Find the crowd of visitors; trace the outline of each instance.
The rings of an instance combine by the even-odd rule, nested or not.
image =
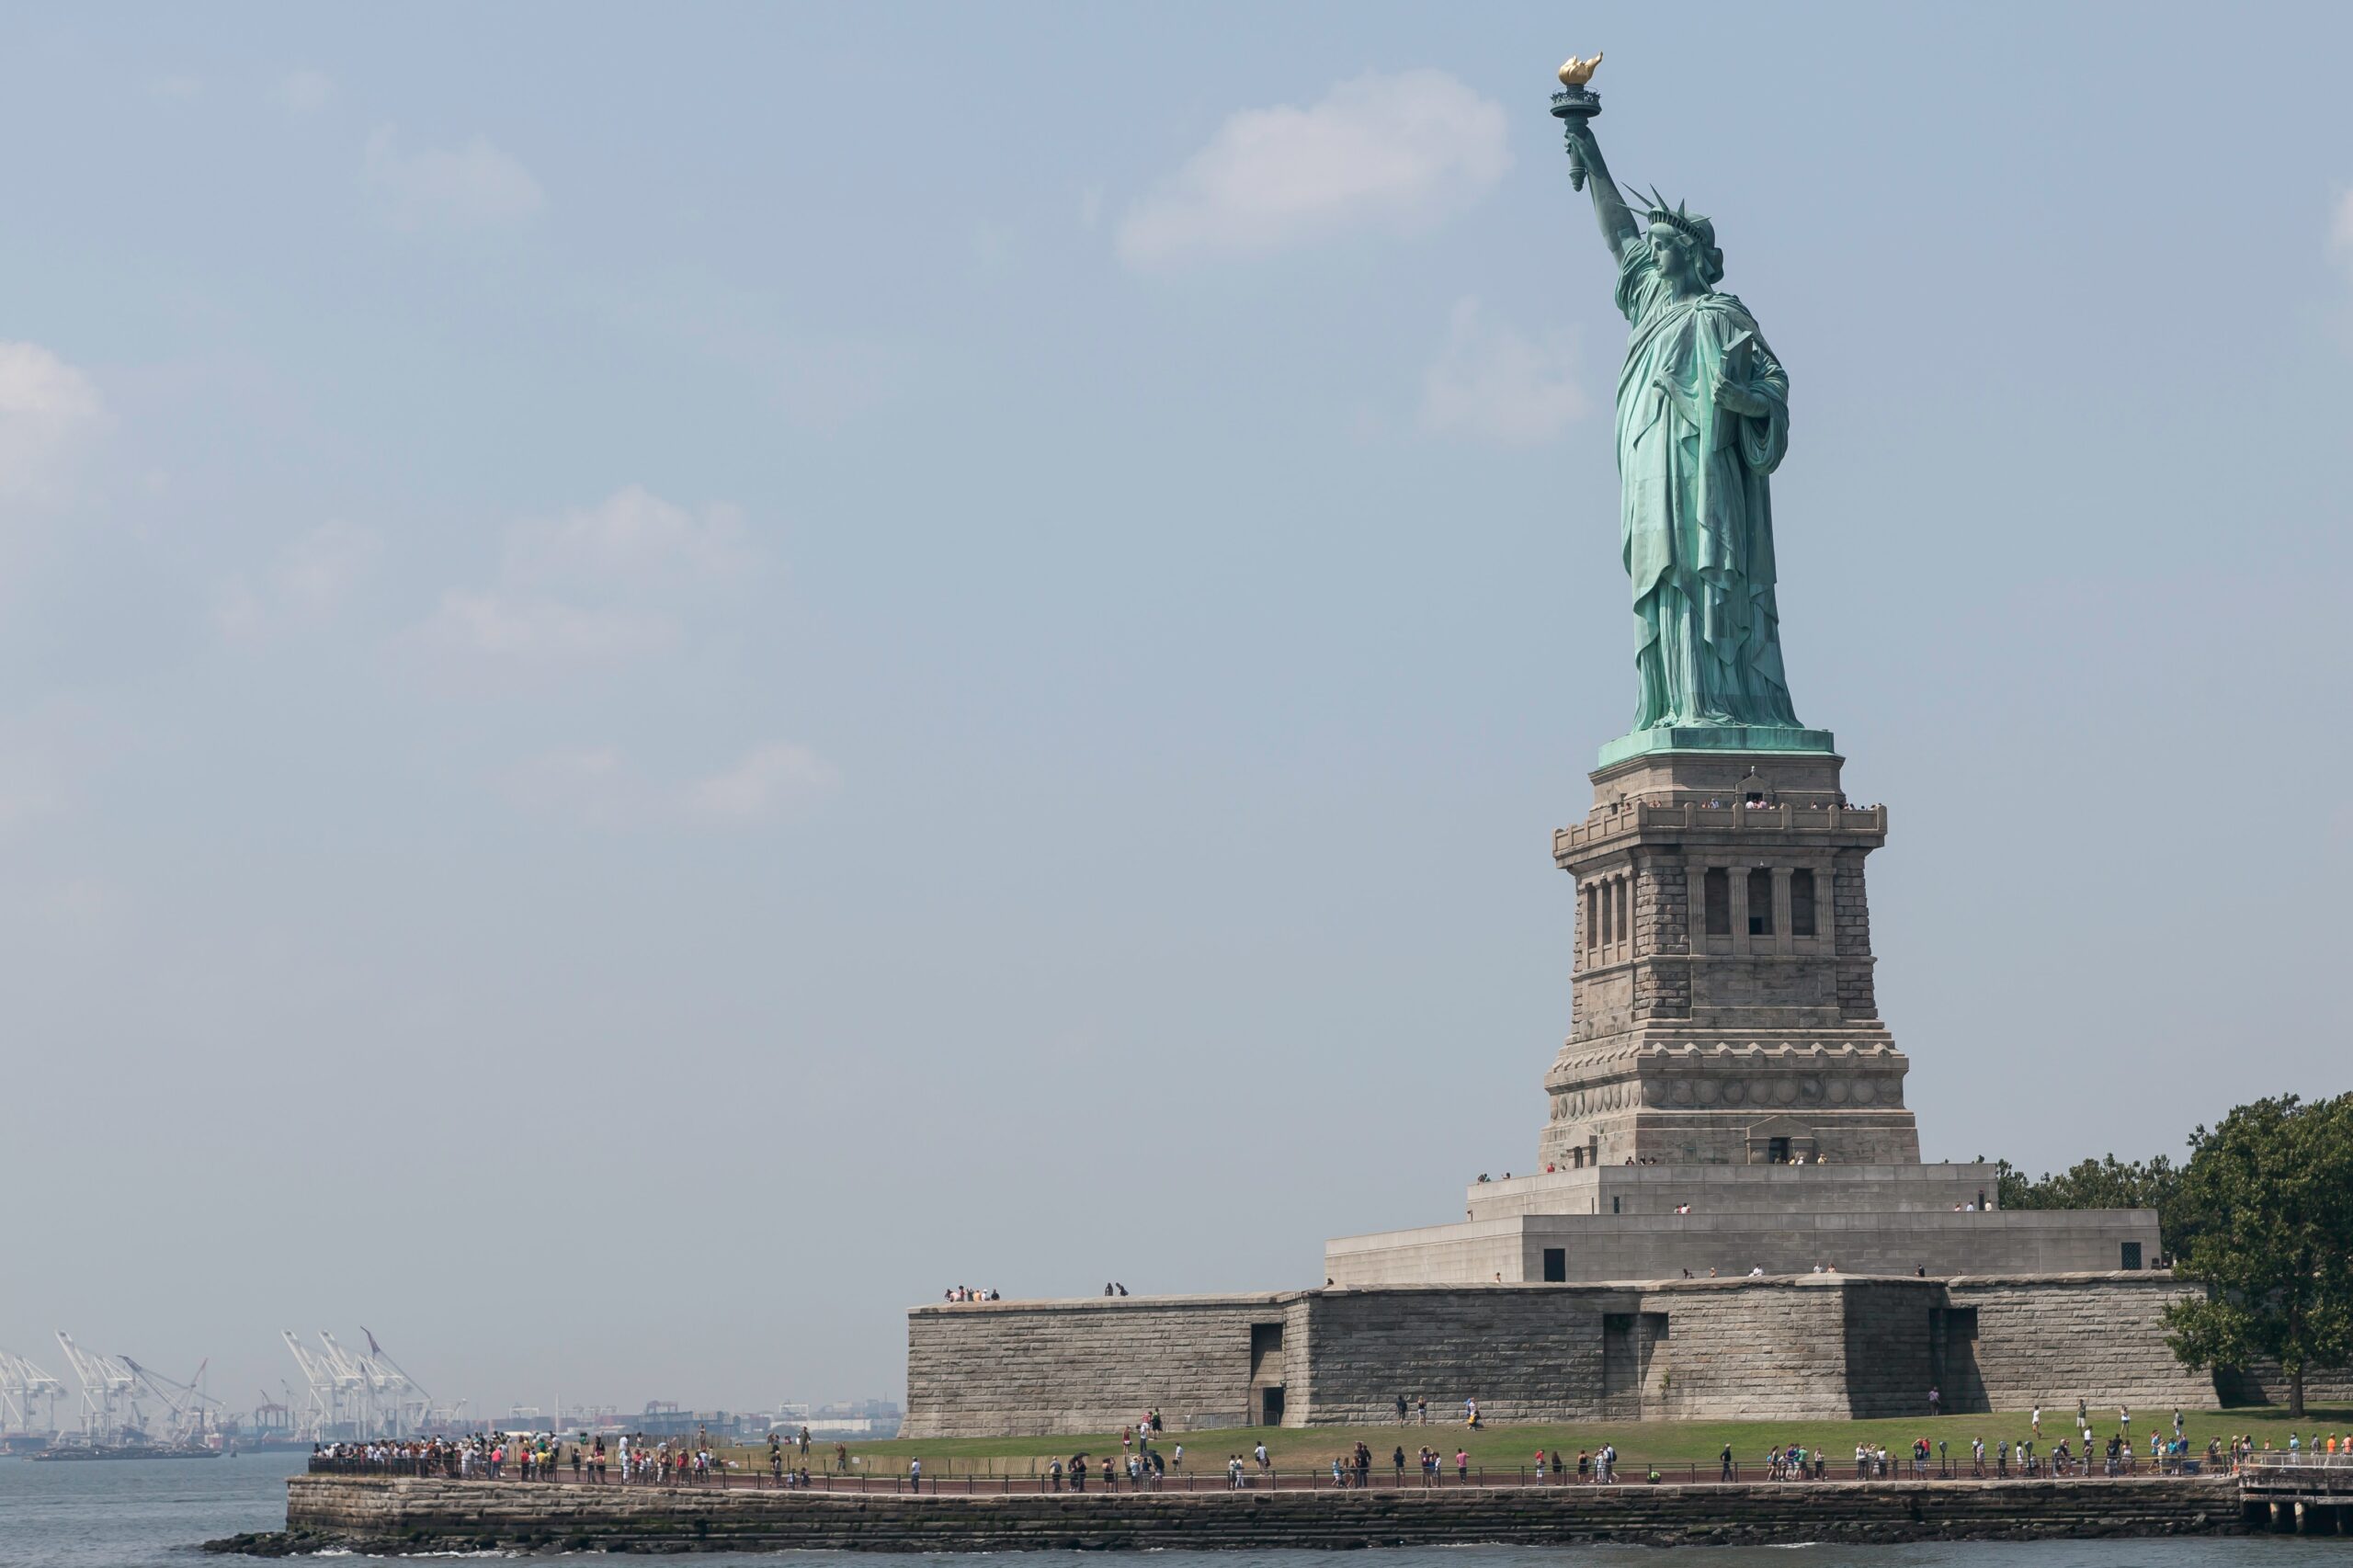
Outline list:
[[[489,1434],[460,1438],[437,1437],[324,1444],[313,1448],[313,1468],[385,1471],[460,1479],[550,1481],[563,1478],[585,1483],[624,1483],[697,1484],[725,1476],[728,1462],[708,1444],[620,1436],[609,1445],[604,1437],[570,1442],[549,1434]]]

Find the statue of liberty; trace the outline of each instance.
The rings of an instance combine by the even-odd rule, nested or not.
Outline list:
[[[1740,727],[1779,729],[1786,749],[1815,749],[1798,731],[1779,643],[1769,477],[1787,451],[1787,378],[1744,303],[1716,290],[1724,267],[1711,221],[1651,194],[1637,220],[1603,162],[1590,122],[1599,100],[1582,89],[1592,64],[1573,62],[1554,111],[1563,118],[1574,178],[1587,176],[1600,229],[1619,267],[1615,301],[1631,328],[1616,396],[1616,448],[1621,487],[1621,555],[1631,582],[1640,692],[1634,732]],[[1708,737],[1683,734],[1673,743],[1710,744]],[[1711,744],[1741,745],[1745,738],[1725,733]]]

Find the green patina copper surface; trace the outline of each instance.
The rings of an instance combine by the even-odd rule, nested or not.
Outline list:
[[[1638,704],[1631,733],[1604,747],[1602,764],[1666,749],[1829,752],[1830,733],[1802,727],[1794,713],[1779,646],[1769,478],[1788,450],[1788,377],[1745,304],[1717,289],[1723,264],[1710,221],[1654,196],[1642,201],[1639,220],[1615,185],[1594,138],[1590,113],[1562,117],[1572,156],[1586,175],[1604,236],[1619,266],[1615,300],[1631,330],[1616,396],[1621,557],[1631,580],[1636,626]]]

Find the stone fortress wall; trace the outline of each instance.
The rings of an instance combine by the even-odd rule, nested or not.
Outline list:
[[[1949,1411],[2072,1407],[2075,1399],[2154,1410],[2217,1403],[2213,1379],[2180,1369],[2165,1345],[2159,1317],[2165,1303],[2195,1289],[2161,1271],[1938,1278],[1805,1275],[1792,1278],[1314,1290],[1267,1294],[940,1304],[910,1312],[907,1437],[923,1437],[1113,1431],[1156,1405],[1171,1431],[1244,1425],[1298,1426],[1392,1421],[1396,1396],[1428,1400],[1435,1421],[1455,1416],[1467,1397],[1495,1421],[1816,1418],[1923,1415],[1933,1385]]]

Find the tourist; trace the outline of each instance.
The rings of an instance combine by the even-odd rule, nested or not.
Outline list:
[[[1244,1484],[1244,1470],[1243,1461],[1239,1454],[1232,1454],[1229,1458],[1227,1470],[1230,1490],[1240,1490]]]
[[[1399,1392],[1394,1399],[1394,1409],[1397,1422],[1400,1426],[1406,1424],[1408,1410],[1408,1402],[1404,1392]]]
[[[2041,1415],[2040,1404],[2036,1403],[2033,1407],[2030,1419],[2033,1435],[2039,1441],[2041,1435]]]
[[[1416,1395],[1415,1404],[1419,1424],[1427,1426],[1428,1422],[1427,1397]]]
[[[1941,1393],[1938,1387],[1932,1386],[1927,1394],[1927,1399],[1931,1418],[1935,1418],[1940,1414]]]
[[[1467,1482],[1468,1457],[1467,1450],[1459,1447],[1455,1459],[1459,1481]]]
[[[1270,1463],[1269,1452],[1263,1441],[1255,1444],[1254,1452],[1255,1461],[1262,1473],[1268,1471]]]
[[[922,1469],[920,1458],[910,1458],[908,1471],[909,1486],[912,1492],[921,1492]]]
[[[1063,1489],[1064,1471],[1063,1462],[1058,1456],[1051,1461],[1048,1471],[1051,1491],[1058,1493]]]
[[[1726,1482],[1732,1481],[1733,1474],[1734,1463],[1732,1445],[1728,1441],[1723,1445],[1720,1457],[1720,1480]],[[1580,1479],[1584,1478],[1580,1465]]]

